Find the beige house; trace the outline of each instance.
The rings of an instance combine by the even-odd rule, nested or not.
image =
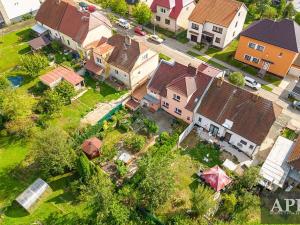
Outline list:
[[[36,20],[38,24],[48,30],[52,39],[58,39],[66,46],[74,50],[78,51],[82,51],[88,45],[102,37],[111,37],[112,33],[112,26],[108,18],[107,18],[100,13],[96,11],[97,12],[90,13],[82,9],[77,5],[73,2],[68,0],[46,0],[41,6],[36,16]]]
[[[199,0],[199,1],[189,18],[187,37],[190,41],[199,43],[204,42],[219,48],[224,48],[234,39],[239,35],[243,28],[247,13],[247,9],[244,3],[234,0]]]
[[[174,32],[178,31],[180,29],[187,29],[188,27],[188,19],[195,7],[195,3],[194,0],[154,0],[152,4],[151,5],[151,9],[153,13],[152,23],[159,26],[160,27]]]
[[[87,47],[87,51],[89,55],[88,60],[85,66],[87,70],[93,74],[98,79],[103,80],[109,78],[115,80],[122,85],[130,89],[134,89],[147,80],[158,66],[159,58],[158,54],[154,51],[150,49],[142,43],[133,40],[128,36],[123,36],[118,34],[108,38],[110,39],[103,38],[99,41]]]

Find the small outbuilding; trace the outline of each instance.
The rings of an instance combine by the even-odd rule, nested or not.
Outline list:
[[[85,140],[82,145],[82,149],[89,159],[93,159],[100,156],[100,150],[102,145],[102,141],[95,137],[92,137],[92,138]]]
[[[218,192],[223,189],[228,185],[230,184],[232,180],[227,175],[219,166],[215,166],[205,171],[201,174],[201,178],[207,183],[216,191]]]
[[[42,196],[50,187],[45,181],[39,178],[32,184],[23,192],[16,198],[16,202],[18,202],[26,211],[31,212],[32,207],[33,207]]]
[[[45,36],[40,36],[38,37],[33,39],[28,42],[33,51],[37,51],[43,48],[51,43],[51,41]]]

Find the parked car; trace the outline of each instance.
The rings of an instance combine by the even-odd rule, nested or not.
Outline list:
[[[89,5],[87,8],[87,10],[91,13],[95,12],[96,11],[96,7],[93,5]]]
[[[151,35],[150,37],[150,41],[151,40],[157,43],[161,44],[164,40],[157,35]]]
[[[295,101],[292,103],[292,107],[298,110],[300,110],[300,101]]]
[[[128,21],[124,19],[121,18],[117,20],[117,24],[122,27],[126,29],[129,29],[130,27],[130,25]]]
[[[89,5],[85,2],[79,2],[79,6],[85,9],[87,9]]]
[[[134,32],[142,36],[145,36],[146,34],[146,32],[142,30],[144,29],[140,26],[136,26],[138,27],[135,27]]]
[[[245,85],[253,89],[258,90],[261,88],[261,84],[258,83],[255,79],[245,76]]]

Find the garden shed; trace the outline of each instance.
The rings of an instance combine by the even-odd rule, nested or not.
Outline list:
[[[218,166],[216,166],[204,171],[201,175],[202,179],[211,186],[214,190],[218,192],[223,189],[229,184],[230,184],[232,180],[228,177],[226,173]]]
[[[50,187],[45,181],[40,178],[39,178],[33,183],[23,192],[16,198],[16,202],[18,202],[26,211],[30,212],[32,208],[37,202],[41,197]]]
[[[102,141],[100,140],[96,137],[92,137],[84,141],[81,147],[82,147],[82,149],[89,159],[93,159],[99,156],[100,154],[100,150],[102,145]]]

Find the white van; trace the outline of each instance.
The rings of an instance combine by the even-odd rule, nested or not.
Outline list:
[[[253,89],[258,90],[261,88],[261,84],[256,81],[255,79],[245,76],[245,85]]]

